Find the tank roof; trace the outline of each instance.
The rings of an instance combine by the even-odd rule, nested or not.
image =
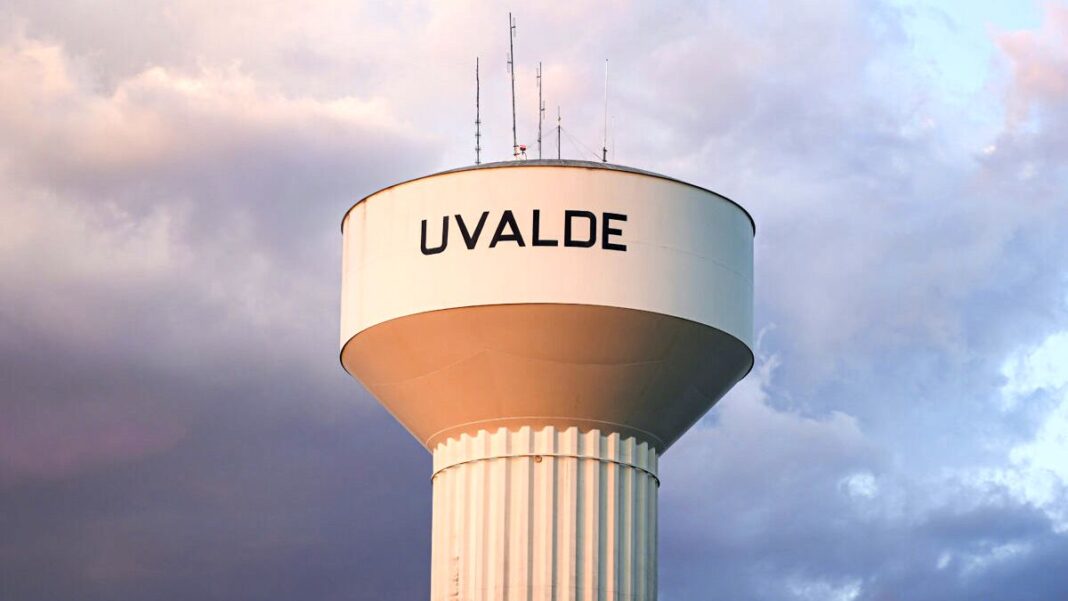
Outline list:
[[[487,169],[525,167],[563,167],[597,169],[624,172],[648,176],[675,182],[707,192],[723,199],[740,209],[746,216],[749,221],[755,236],[756,226],[753,217],[741,204],[722,194],[695,184],[676,178],[654,172],[623,165],[590,161],[566,159],[528,159],[524,160],[503,161],[466,166],[444,170],[416,177],[389,185],[363,197],[351,206],[342,217],[341,228],[344,232],[344,221],[353,208],[373,196],[385,190],[408,183],[437,176],[462,172]]]

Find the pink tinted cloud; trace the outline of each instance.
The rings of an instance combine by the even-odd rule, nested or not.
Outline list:
[[[1010,125],[1016,125],[1027,119],[1035,105],[1068,101],[1068,5],[1047,4],[1044,25],[1041,29],[1010,32],[997,36],[997,44],[1013,63],[1014,71],[1013,84],[1010,89],[1007,104]]]

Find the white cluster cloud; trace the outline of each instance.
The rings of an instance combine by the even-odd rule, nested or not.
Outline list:
[[[110,91],[97,88],[85,62],[69,56],[60,44],[31,38],[18,27],[0,46],[0,87],[19,92],[0,97],[0,207],[0,272],[9,354],[19,353],[16,330],[84,356],[117,356],[143,370],[161,369],[195,380],[223,360],[245,368],[279,353],[269,346],[283,340],[298,344],[280,353],[328,378],[330,362],[306,355],[302,339],[310,324],[328,324],[336,302],[335,285],[324,277],[336,264],[330,229],[306,216],[324,217],[334,226],[357,181],[374,180],[390,170],[388,163],[419,144],[420,136],[393,117],[381,101],[344,97],[327,100],[287,96],[263,87],[237,67],[204,68],[190,74],[155,66],[120,80]],[[184,420],[170,409],[128,425],[139,407],[157,405],[157,394],[138,391],[129,398],[113,398],[103,411],[91,392],[53,407],[35,402],[30,390],[14,386],[0,409],[8,436],[0,448],[0,469],[16,474],[67,474],[67,466],[96,466],[98,457],[120,458],[177,444]],[[160,444],[124,444],[139,435],[125,431],[139,426]],[[309,246],[321,254],[308,269],[300,269]],[[320,315],[308,315],[308,301],[321,305]],[[302,295],[291,295],[291,286],[303,287]]]

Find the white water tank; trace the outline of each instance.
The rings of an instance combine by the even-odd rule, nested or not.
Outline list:
[[[653,173],[612,165],[575,161],[539,160],[488,164],[440,173],[388,187],[361,200],[343,218],[342,363],[435,457],[431,600],[592,599],[655,600],[657,458],[752,368],[753,221],[741,206],[711,191]]]

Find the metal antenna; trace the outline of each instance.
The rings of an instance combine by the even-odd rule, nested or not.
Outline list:
[[[545,110],[545,106],[542,97],[542,85],[543,81],[542,72],[542,64],[539,60],[537,72],[538,96],[539,115],[538,122],[538,135],[537,139],[538,145],[538,158],[542,160],[542,127],[543,117]]]
[[[608,115],[608,59],[605,59],[605,66],[604,109],[604,138],[602,150],[602,162],[607,163],[607,157]]]
[[[561,118],[560,107],[558,104],[558,110],[557,141],[557,159],[560,160],[561,158]]]
[[[513,155],[514,159],[519,159],[519,146],[517,141],[516,128],[515,89],[514,64],[514,40],[516,28],[515,21],[510,12],[509,14],[509,56],[508,63],[511,79],[512,122],[513,140]]]
[[[480,129],[480,93],[479,70],[479,58],[476,57],[476,129],[476,144],[475,148],[476,152],[476,158],[475,165],[480,164],[480,136],[481,138]]]

